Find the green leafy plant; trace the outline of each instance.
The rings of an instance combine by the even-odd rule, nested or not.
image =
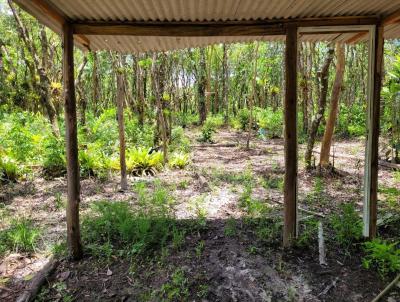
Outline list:
[[[317,237],[318,231],[318,220],[314,219],[309,219],[304,221],[304,222],[300,224],[300,230],[298,238],[296,240],[296,245],[299,247],[304,248],[309,247],[312,242],[315,242],[315,238]]]
[[[52,135],[47,137],[45,141],[45,151],[43,161],[43,170],[45,178],[52,178],[62,176],[66,174],[66,163],[64,147],[64,141],[60,138],[56,137]]]
[[[181,269],[177,269],[172,275],[170,281],[166,283],[161,286],[160,293],[161,297],[167,301],[186,301],[189,295],[189,291],[188,284],[189,283],[188,279],[185,275],[185,272]]]
[[[16,182],[20,175],[19,169],[17,163],[11,159],[5,156],[3,156],[0,160],[0,182]]]
[[[181,127],[174,127],[171,132],[171,137],[170,141],[169,148],[172,151],[176,151],[184,153],[188,153],[190,150],[190,140],[185,136],[184,129]]]
[[[127,156],[126,161],[128,174],[129,173],[140,176],[145,175],[155,175],[158,171],[162,169],[163,163],[163,154],[159,151],[150,154],[147,149],[143,148],[133,148],[127,152]]]
[[[353,203],[345,203],[340,206],[340,214],[336,214],[332,217],[330,222],[332,226],[334,232],[335,240],[338,244],[347,249],[354,243],[360,240],[362,236],[362,222],[357,212]]]
[[[179,169],[183,169],[189,164],[190,160],[189,154],[188,154],[181,152],[176,152],[172,154],[169,159],[169,163],[170,167]]]
[[[368,269],[373,267],[377,269],[379,273],[382,277],[385,277],[391,273],[395,273],[400,272],[400,250],[398,242],[389,243],[385,241],[379,239],[375,239],[364,243],[364,251],[366,255],[363,259],[363,266]]]
[[[224,228],[224,232],[225,236],[232,237],[235,235],[236,235],[236,222],[234,218],[230,217],[227,221],[225,226]]]

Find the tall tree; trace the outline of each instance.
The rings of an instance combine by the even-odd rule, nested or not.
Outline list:
[[[343,78],[345,66],[345,57],[344,46],[341,44],[337,44],[336,47],[337,62],[336,65],[336,72],[334,84],[332,90],[330,108],[330,110],[321,146],[320,161],[320,166],[326,168],[329,164],[329,157],[334,129],[337,117],[339,102],[342,89],[343,82]]]
[[[325,112],[327,99],[329,72],[329,68],[333,59],[334,53],[334,49],[330,46],[329,46],[326,58],[323,66],[321,71],[319,72],[320,76],[320,86],[321,84],[320,92],[320,96],[319,98],[317,112],[313,119],[308,139],[305,157],[306,168],[311,168],[312,166],[311,159],[317,133],[320,124]]]
[[[19,35],[30,54],[32,60],[29,60],[25,55],[24,57],[26,65],[29,67],[31,73],[32,85],[33,89],[38,92],[41,105],[44,107],[47,113],[54,135],[58,137],[60,134],[55,107],[51,99],[50,88],[50,79],[48,75],[48,68],[51,64],[48,61],[49,55],[48,57],[49,48],[47,36],[45,28],[42,24],[39,27],[40,32],[41,54],[41,58],[39,57],[39,53],[34,40],[25,24],[21,19],[19,9],[15,7],[11,0],[8,0],[8,3],[16,22]]]
[[[224,42],[223,47],[223,54],[222,71],[222,75],[223,79],[222,80],[223,85],[222,92],[223,96],[224,115],[225,123],[229,122],[228,121],[229,115],[229,109],[228,88],[228,53],[227,46]]]
[[[207,109],[206,104],[205,91],[207,83],[207,76],[206,63],[205,48],[200,48],[200,61],[197,76],[198,99],[199,114],[200,120],[200,124],[203,124],[205,122],[207,115]]]

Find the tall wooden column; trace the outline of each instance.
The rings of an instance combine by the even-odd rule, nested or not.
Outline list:
[[[68,192],[66,216],[67,220],[67,239],[70,256],[75,259],[80,259],[82,256],[82,249],[80,237],[79,212],[80,192],[80,182],[79,171],[78,152],[77,129],[77,121],[74,76],[74,60],[73,53],[74,47],[72,25],[66,22],[63,26],[63,82],[64,88],[65,110],[66,144],[67,172],[67,182]]]
[[[285,63],[285,84],[284,118],[285,124],[284,130],[285,146],[285,168],[284,191],[284,219],[283,242],[284,247],[290,246],[297,235],[297,178],[298,162],[297,139],[297,42],[297,27],[293,25],[289,25],[287,29],[286,38]]]
[[[369,71],[368,112],[368,130],[365,167],[364,194],[364,230],[363,232],[365,237],[374,238],[377,232],[377,202],[378,180],[378,157],[380,118],[380,107],[381,89],[383,73],[384,40],[383,36],[384,28],[382,24],[379,24],[370,31],[370,46],[369,50],[370,54]]]

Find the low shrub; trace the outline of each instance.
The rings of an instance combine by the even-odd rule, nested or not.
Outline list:
[[[181,127],[174,127],[171,132],[171,137],[169,147],[170,151],[180,151],[188,153],[190,150],[190,140],[185,136],[184,129]]]
[[[136,185],[136,189],[138,196],[138,204],[134,209],[126,202],[120,202],[100,201],[93,204],[91,215],[84,218],[82,226],[83,232],[83,238],[89,246],[93,247],[92,255],[101,246],[106,245],[108,250],[114,251],[120,250],[131,256],[136,255],[148,255],[160,250],[170,242],[177,227],[172,214],[171,207],[173,203],[173,199],[169,193],[168,189],[160,183],[156,183],[154,191],[148,190],[143,182]]]
[[[400,272],[400,248],[398,242],[390,243],[389,242],[377,239],[364,243],[364,251],[366,255],[363,259],[363,266],[368,269],[373,268],[377,269],[382,278],[392,273],[396,273]]]
[[[58,177],[62,176],[66,174],[66,162],[65,153],[64,142],[62,138],[58,138],[52,135],[51,135],[45,139],[45,150],[43,158],[43,171],[45,178],[51,178]]]
[[[151,153],[145,148],[133,148],[127,151],[126,156],[127,172],[137,176],[148,175],[155,175],[158,171],[162,169],[163,165],[163,154],[159,151]]]
[[[170,167],[180,169],[184,169],[190,162],[190,158],[189,154],[181,152],[176,152],[172,154],[169,159],[169,163]]]
[[[362,221],[357,212],[353,203],[348,203],[340,205],[340,214],[336,214],[332,217],[330,222],[332,226],[334,233],[336,243],[343,247],[347,250],[354,243],[360,240],[362,236]]]
[[[20,175],[19,169],[17,163],[13,160],[6,156],[2,156],[0,159],[0,182],[16,182]]]

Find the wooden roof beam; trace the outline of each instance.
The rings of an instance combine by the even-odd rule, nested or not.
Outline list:
[[[73,24],[74,34],[85,35],[116,35],[139,36],[162,36],[177,37],[184,36],[188,37],[211,36],[255,36],[278,35],[285,35],[287,26],[307,27],[324,26],[337,26],[368,25],[377,24],[379,18],[372,16],[355,16],[353,17],[335,17],[313,18],[292,19],[245,21],[209,22],[118,22],[112,21],[90,22],[77,22]]]

